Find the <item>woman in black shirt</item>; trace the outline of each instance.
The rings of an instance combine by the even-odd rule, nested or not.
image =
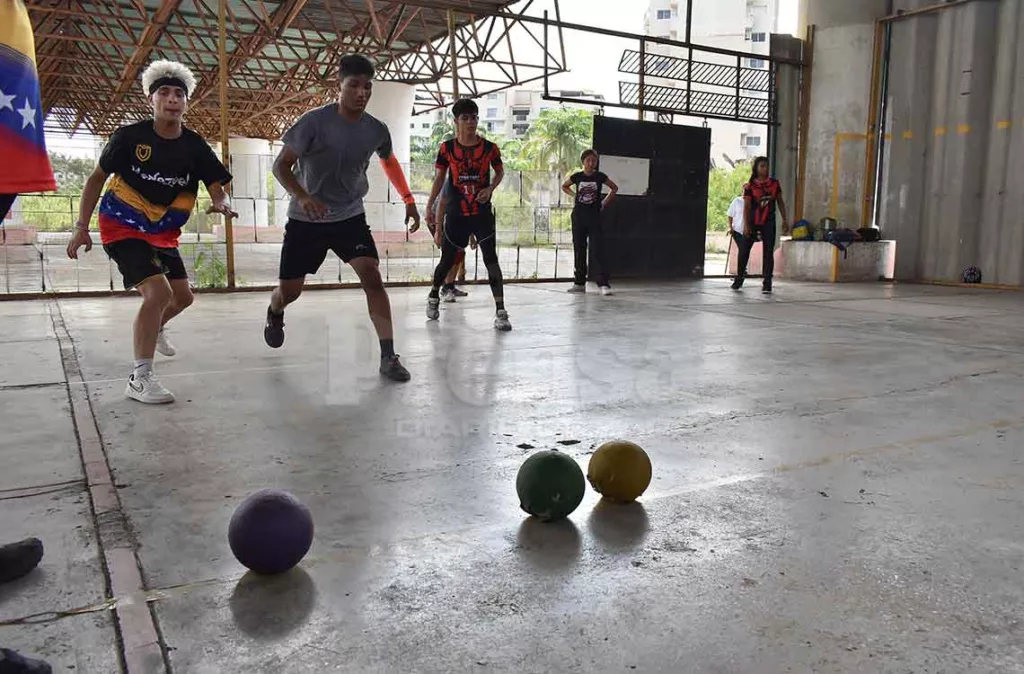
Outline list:
[[[585,293],[588,271],[587,266],[588,238],[592,251],[597,283],[603,295],[611,295],[610,282],[601,222],[601,213],[615,197],[619,187],[598,169],[599,157],[594,150],[588,149],[581,156],[583,170],[570,176],[562,186],[562,191],[575,199],[572,215],[572,229],[575,263],[574,286],[568,290],[572,293]],[[605,197],[602,191],[606,185],[609,191]],[[574,184],[577,190],[571,189]]]

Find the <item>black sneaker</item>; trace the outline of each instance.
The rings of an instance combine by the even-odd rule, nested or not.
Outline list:
[[[411,378],[411,374],[401,363],[398,355],[381,357],[380,374],[395,382],[408,382]]]
[[[34,537],[25,540],[0,547],[0,583],[10,582],[26,575],[37,567],[43,556],[44,550],[42,542]],[[4,671],[0,666],[0,672]]]
[[[764,281],[762,288],[762,293],[766,294],[770,294],[773,292],[772,283],[771,281]]]
[[[52,674],[52,667],[47,663],[41,660],[35,660],[24,657],[14,651],[7,649],[0,649],[0,674]]]
[[[265,325],[264,336],[266,344],[272,348],[279,348],[283,345],[284,339],[284,313],[276,314],[268,306],[266,323]]]
[[[736,276],[732,284],[731,289],[735,290],[739,290],[743,287],[744,279]]]

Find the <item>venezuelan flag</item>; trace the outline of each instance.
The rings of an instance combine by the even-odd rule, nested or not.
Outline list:
[[[0,158],[0,194],[14,194],[56,190],[56,185],[45,145],[39,80],[36,69],[34,39],[28,12],[22,0],[0,0]]]

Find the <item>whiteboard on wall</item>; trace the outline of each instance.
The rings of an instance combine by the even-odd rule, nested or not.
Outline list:
[[[649,186],[650,159],[629,157],[603,155],[600,159],[600,170],[607,175],[619,188],[618,194],[624,196],[646,196]]]

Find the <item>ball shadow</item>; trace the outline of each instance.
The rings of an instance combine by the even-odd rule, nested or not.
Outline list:
[[[551,522],[544,522],[535,517],[527,517],[520,525],[517,535],[517,548],[522,558],[538,570],[555,571],[572,567],[579,560],[582,544],[581,534],[575,524],[567,518]]]
[[[619,503],[603,498],[594,506],[588,519],[588,528],[595,539],[605,547],[616,550],[625,550],[641,545],[646,538],[649,531],[649,518],[643,505],[639,502]]]
[[[248,636],[261,640],[272,640],[282,638],[303,625],[308,619],[316,603],[316,587],[311,577],[300,566],[280,575],[266,576],[248,572],[238,581],[230,598],[229,604],[235,624]]]

